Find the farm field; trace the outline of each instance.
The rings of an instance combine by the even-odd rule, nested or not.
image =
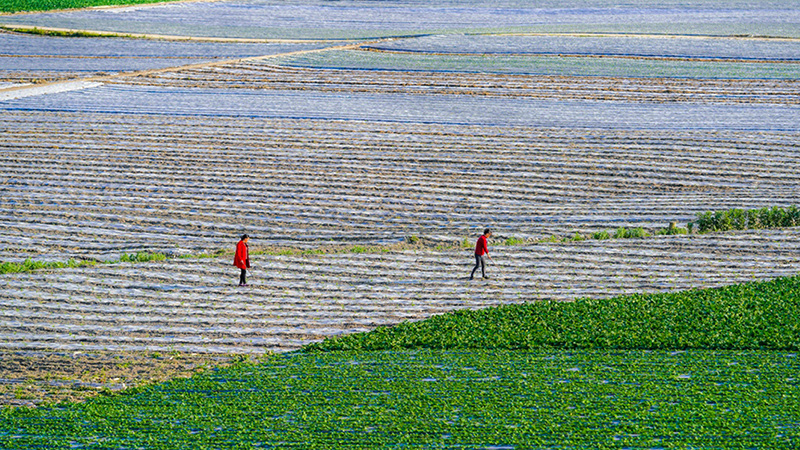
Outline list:
[[[0,443],[6,448],[25,448],[44,444],[53,449],[79,446],[184,448],[190,440],[195,448],[264,445],[340,448],[392,445],[484,448],[568,445],[572,448],[626,448],[698,446],[730,449],[744,443],[791,449],[798,437],[797,354],[800,334],[792,319],[797,314],[799,277],[787,277],[765,282],[752,282],[715,289],[570,302],[542,302],[453,313],[364,334],[353,334],[306,347],[302,351],[267,357],[258,364],[240,362],[228,368],[215,368],[186,379],[145,386],[75,404],[48,405],[37,409],[0,410]]]
[[[146,39],[77,37],[73,38],[59,38],[7,32],[0,34],[0,46],[3,50],[0,56],[0,76],[5,82],[22,84],[34,82],[41,83],[115,74],[125,72],[170,68],[219,60],[287,53],[300,50],[320,48],[320,45],[308,44],[227,43],[223,42],[169,41]]]
[[[119,262],[0,275],[0,405],[40,406],[31,410],[0,408],[0,447],[53,446],[180,448],[190,441],[212,449],[222,441],[244,447],[272,443],[301,447],[390,445],[486,448],[599,448],[735,448],[747,441],[756,447],[794,448],[798,440],[796,343],[778,348],[613,349],[402,349],[317,353],[314,343],[459,311],[543,301],[609,300],[624,294],[673,292],[794,276],[800,271],[800,227],[653,237],[672,221],[682,228],[705,212],[800,205],[800,3],[779,1],[634,1],[622,5],[600,0],[569,8],[556,1],[393,2],[236,0],[169,4],[0,16],[0,263],[91,261]],[[488,280],[468,281],[475,238],[487,226],[494,230]],[[250,286],[238,289],[229,251],[243,232],[252,235]],[[639,226],[652,235],[640,238],[572,240]],[[119,255],[142,252],[166,255],[165,261],[125,262]],[[164,440],[145,443],[127,437],[143,428]],[[87,399],[85,403],[53,406],[50,401]],[[256,414],[270,425],[252,430]],[[302,392],[314,401],[295,402]]]
[[[637,0],[622,5],[604,0],[590,0],[577,7],[554,0],[540,0],[532,3],[524,0],[471,0],[464,2],[409,0],[376,3],[348,0],[332,3],[322,0],[308,0],[288,3],[278,0],[238,0],[215,2],[193,2],[138,6],[108,10],[57,12],[2,17],[2,23],[20,25],[129,33],[142,33],[183,36],[300,39],[366,39],[404,37],[439,34],[540,32],[545,33],[605,33],[731,36],[800,37],[796,24],[800,22],[800,14],[794,1],[769,0],[754,4],[748,1],[699,0],[689,3],[678,0],[661,1]]]
[[[654,352],[637,350],[617,351],[584,350],[556,353],[552,351],[407,351],[278,355],[259,365],[241,365],[142,389],[126,395],[93,399],[84,404],[26,411],[0,411],[0,443],[5,448],[29,448],[46,444],[49,448],[100,447],[199,448],[267,446],[314,448],[369,448],[401,445],[410,448],[554,448],[565,446],[572,448],[736,448],[743,444],[780,449],[794,448],[798,437],[798,355],[789,352],[723,351]]]
[[[145,4],[156,3],[171,0],[2,0],[0,3],[0,13],[11,13],[39,11],[48,11],[58,9],[72,9],[92,7],[106,7],[123,4]]]

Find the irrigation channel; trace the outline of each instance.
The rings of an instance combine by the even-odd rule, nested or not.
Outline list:
[[[419,29],[403,21],[404,12],[353,14],[348,3],[322,28],[289,25],[259,2],[215,2],[158,7],[3,17],[8,24],[167,35],[208,29],[220,42],[109,38],[62,38],[0,33],[0,261],[91,259],[116,261],[122,252],[161,252],[173,257],[232,249],[239,234],[250,233],[254,250],[270,247],[309,249],[333,245],[388,246],[416,236],[425,244],[365,252],[255,256],[251,287],[238,289],[230,257],[115,264],[0,276],[0,348],[8,352],[174,352],[218,354],[288,351],[324,337],[362,331],[454,310],[544,299],[558,300],[705,287],[796,274],[800,268],[800,231],[794,229],[537,244],[536,240],[626,227],[663,228],[673,220],[683,225],[704,211],[800,204],[800,83],[800,41],[793,35],[781,39],[726,37],[720,29],[756,36],[784,31],[784,14],[765,13],[763,24],[718,27],[696,11],[670,36],[650,22],[608,35],[597,34],[593,13],[574,13],[575,24],[525,29],[516,11],[502,17],[513,30],[488,32],[494,9],[481,9],[481,35],[464,34],[475,16],[465,8]],[[492,280],[467,282],[472,256],[458,244],[473,241],[485,225],[494,228]],[[282,41],[233,42],[259,36],[259,19],[242,29],[206,8],[261,16]],[[171,12],[223,24],[172,24]],[[372,24],[347,31],[355,16]],[[528,245],[495,245],[513,236]]]

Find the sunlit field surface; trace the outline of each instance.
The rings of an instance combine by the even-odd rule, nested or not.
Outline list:
[[[798,443],[797,343],[797,298],[790,280],[703,304],[704,292],[680,294],[686,309],[674,309],[669,297],[637,297],[648,309],[622,295],[680,292],[795,276],[800,270],[800,223],[699,234],[700,213],[800,205],[800,3],[783,1],[613,2],[595,0],[571,6],[559,1],[238,1],[180,3],[0,16],[0,254],[0,436],[1,448],[275,448],[796,448]],[[530,338],[547,326],[553,342],[517,345],[503,333],[467,314],[547,301],[543,305],[575,305],[581,316],[546,315],[511,332]],[[475,240],[486,226],[494,230],[486,279],[469,280]],[[252,266],[246,287],[238,287],[231,252],[242,233],[249,233]],[[634,321],[663,306],[663,340],[640,332]],[[461,345],[436,347],[430,330],[451,330]],[[708,337],[688,346],[666,339],[687,330]],[[553,344],[565,335],[590,345]],[[450,314],[454,318],[476,328],[450,328]],[[756,318],[772,325],[752,328]]]
[[[143,445],[152,448],[213,448],[217,446],[304,448],[363,448],[393,446],[412,448],[672,448],[688,446],[699,448],[737,448],[742,444],[780,449],[792,449],[798,438],[798,363],[796,353],[711,351],[655,352],[629,350],[551,352],[467,351],[444,352],[414,351],[283,355],[257,366],[247,365],[163,384],[116,397],[95,399],[66,409],[41,409],[3,417],[16,431],[0,436],[4,448],[29,448],[42,445],[52,448],[126,448]]]

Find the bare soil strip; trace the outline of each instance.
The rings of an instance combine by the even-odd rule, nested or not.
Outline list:
[[[0,406],[37,406],[44,402],[79,401],[101,394],[163,381],[179,377],[186,377],[214,366],[220,366],[242,359],[234,356],[169,352],[111,352],[107,351],[73,352],[39,350],[33,351],[0,349]]]

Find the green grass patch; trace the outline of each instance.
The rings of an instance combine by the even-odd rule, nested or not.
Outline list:
[[[28,259],[21,263],[7,262],[0,262],[0,274],[32,272],[37,270],[73,268],[92,266],[99,264],[115,264],[121,262],[135,262],[162,261],[167,259],[166,255],[161,253],[141,252],[128,254],[123,253],[118,260],[97,261],[91,260],[80,260],[70,259],[65,262],[57,261],[47,262]]]
[[[582,299],[572,302],[543,301],[477,310],[464,310],[437,316],[418,322],[405,322],[393,327],[382,327],[370,332],[333,338],[307,346],[305,352],[344,350],[372,351],[425,348],[434,349],[501,349],[524,350],[544,348],[579,349],[751,349],[799,350],[800,343],[800,276],[763,282],[755,282],[718,288],[669,293],[629,295],[606,299]]]
[[[0,449],[137,448],[160,449],[277,448],[330,449],[373,448],[524,448],[605,449],[644,448],[795,448],[800,435],[800,384],[795,379],[800,368],[796,354],[756,351],[741,352],[721,351],[657,352],[639,351],[444,351],[417,350],[356,353],[288,354],[275,356],[260,365],[241,364],[182,379],[73,404],[27,409],[0,410]]]
[[[138,262],[159,261],[163,261],[167,259],[166,255],[159,253],[141,252],[136,253],[126,254],[123,253],[120,258],[119,262]]]
[[[57,261],[50,262],[38,261],[27,259],[23,263],[6,262],[0,262],[0,274],[28,272],[44,269],[51,269],[72,268],[96,265],[97,261],[78,260],[70,259],[65,262]]]
[[[174,0],[0,0],[0,12],[9,13],[24,12],[43,11],[65,9],[73,9],[99,6],[130,5],[168,2]]]
[[[131,38],[134,36],[128,35],[123,35],[115,33],[102,33],[82,31],[73,31],[51,30],[36,28],[21,28],[5,26],[1,26],[0,29],[11,31],[18,33],[37,35],[43,36],[64,37],[102,38],[121,37]]]

